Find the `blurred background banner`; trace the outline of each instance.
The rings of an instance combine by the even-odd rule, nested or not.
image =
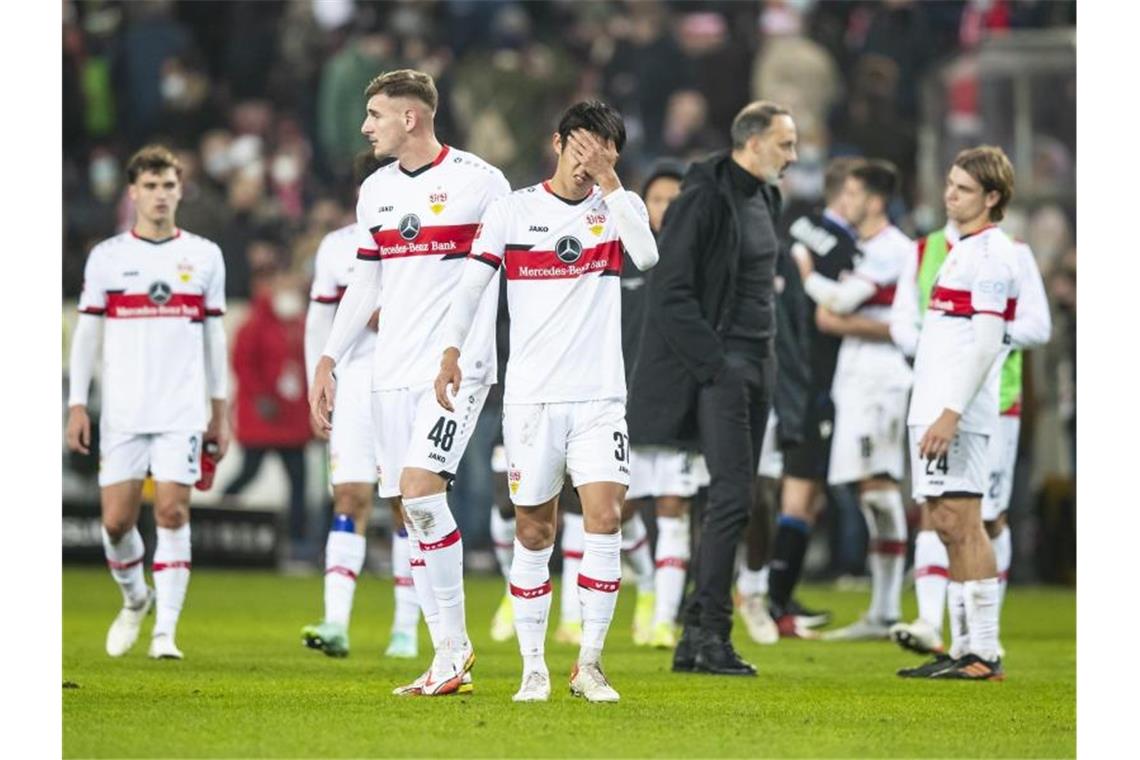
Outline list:
[[[122,165],[133,151],[151,141],[174,147],[186,171],[177,225],[217,242],[225,254],[236,440],[209,493],[195,493],[195,561],[255,564],[281,554],[286,538],[294,556],[315,560],[329,519],[326,455],[297,419],[305,397],[300,331],[314,256],[320,238],[353,219],[352,157],[365,146],[360,132],[365,84],[383,70],[411,66],[433,74],[441,96],[436,128],[441,140],[473,152],[501,168],[515,188],[547,178],[554,167],[548,138],[562,109],[579,98],[602,97],[623,111],[629,138],[618,168],[626,187],[638,188],[652,162],[666,156],[688,160],[727,146],[730,119],[750,99],[772,99],[792,109],[798,127],[800,161],[785,177],[786,220],[821,201],[824,165],[834,155],[889,158],[904,180],[892,211],[896,224],[913,237],[942,225],[942,178],[959,148],[984,142],[1003,146],[1017,169],[1016,195],[1005,228],[1031,245],[1046,281],[1055,325],[1050,344],[1028,354],[1020,456],[1011,511],[1017,554],[1038,562],[1014,562],[1016,580],[1072,581],[1075,576],[1076,284],[1076,3],[1032,0],[837,2],[790,0],[759,2],[575,2],[286,0],[275,2],[64,2],[63,43],[64,363],[86,256],[93,244],[132,226]],[[500,407],[490,399],[450,500],[475,569],[491,566],[487,514],[494,499],[488,464]],[[97,545],[95,460],[64,452],[65,558],[95,557]],[[833,546],[848,546],[863,520],[828,520],[845,540],[819,539],[808,559],[815,574],[847,572]],[[247,400],[242,390],[257,381],[248,369],[255,353],[257,367],[273,365],[272,393]],[[383,530],[388,511],[377,509],[374,521]]]

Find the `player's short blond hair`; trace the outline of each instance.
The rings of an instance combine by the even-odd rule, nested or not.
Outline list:
[[[854,170],[865,163],[865,158],[854,156],[844,156],[831,159],[825,167],[824,184],[824,201],[831,204],[842,191],[846,180]]]
[[[984,145],[963,150],[955,158],[954,165],[962,169],[981,185],[984,193],[999,192],[999,201],[989,211],[990,220],[996,222],[1003,219],[1006,208],[1013,196],[1014,190],[1014,170],[1008,157],[1000,147]]]
[[[160,173],[172,167],[181,181],[183,171],[181,163],[171,150],[161,145],[154,144],[143,147],[132,156],[127,163],[126,170],[128,184],[134,184],[140,175],[147,172]]]
[[[409,97],[417,99],[427,105],[433,115],[437,110],[439,96],[433,77],[427,73],[411,69],[400,69],[380,74],[370,82],[365,91],[366,100],[378,94],[384,94],[390,97]]]

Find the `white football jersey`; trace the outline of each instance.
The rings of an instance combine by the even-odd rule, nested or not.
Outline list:
[[[891,308],[899,279],[909,257],[913,255],[914,244],[903,232],[893,225],[889,225],[872,238],[858,243],[859,250],[852,275],[868,281],[877,288],[873,295],[854,312],[861,316],[885,323],[889,323]],[[838,392],[869,385],[886,388],[905,388],[911,385],[912,373],[901,351],[891,341],[874,341],[855,336],[844,336],[839,349],[833,388]]]
[[[310,291],[311,300],[318,303],[335,305],[339,303],[352,277],[357,257],[358,241],[356,224],[350,224],[326,234],[318,247],[314,263],[314,277]],[[357,367],[368,365],[373,360],[375,345],[375,334],[367,329],[356,341],[338,364],[338,372],[355,371]]]
[[[1009,323],[1016,313],[1018,292],[1018,254],[1013,242],[997,226],[989,226],[974,234],[963,236],[950,251],[937,276],[923,320],[916,353],[914,385],[908,419],[908,425],[931,425],[949,404],[949,388],[953,385],[952,374],[967,366],[974,336],[970,319],[975,313],[999,314]],[[979,391],[963,411],[959,424],[960,431],[988,434],[993,432],[998,416],[1000,365],[1005,355],[1003,351]]]
[[[493,204],[485,215],[471,255],[505,272],[510,316],[510,352],[505,376],[504,403],[520,404],[583,401],[626,398],[621,326],[621,294],[622,244],[599,186],[579,202],[570,202],[554,194],[547,182],[514,192]],[[636,194],[626,191],[637,212],[648,223],[646,207]]]
[[[125,232],[94,246],[86,263],[83,288],[78,307],[82,313],[105,316],[103,339],[102,424],[109,431],[124,433],[154,433],[205,430],[208,421],[204,336],[204,319],[225,313],[225,269],[221,250],[214,242],[178,229],[173,237],[156,243]]]
[[[373,391],[412,387],[433,382],[438,373],[442,346],[442,329],[451,300],[451,291],[459,281],[480,220],[489,203],[511,191],[501,171],[474,155],[445,145],[433,163],[412,172],[393,162],[377,170],[361,186],[357,208],[358,259],[380,260],[383,313],[375,341]],[[496,379],[495,323],[498,301],[498,278],[480,302],[474,324],[462,348],[461,366],[464,377],[493,384]]]

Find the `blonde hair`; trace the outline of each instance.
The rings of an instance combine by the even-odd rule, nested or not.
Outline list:
[[[1008,157],[1000,147],[983,145],[961,151],[954,160],[954,165],[962,169],[981,185],[985,193],[994,192],[999,193],[999,201],[989,210],[990,220],[995,222],[1003,220],[1006,208],[1013,196],[1014,190],[1014,170]]]

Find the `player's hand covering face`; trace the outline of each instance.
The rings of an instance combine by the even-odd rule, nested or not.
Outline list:
[[[576,129],[569,136],[563,152],[567,149],[573,162],[572,171],[575,181],[580,184],[587,180],[598,181],[609,173],[613,172],[618,156],[618,152],[612,140],[603,141],[593,134],[583,129]]]

